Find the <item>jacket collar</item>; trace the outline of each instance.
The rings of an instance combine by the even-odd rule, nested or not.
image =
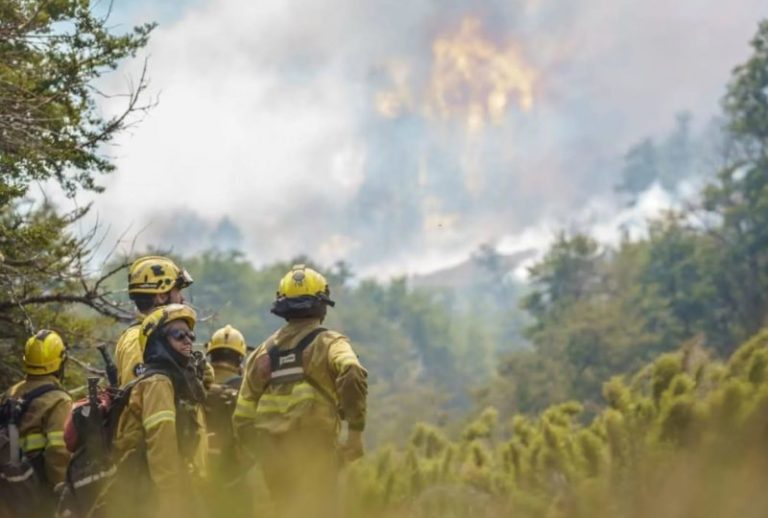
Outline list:
[[[274,340],[277,345],[280,346],[294,342],[296,339],[321,325],[321,319],[317,318],[305,318],[303,319],[292,319],[277,332]]]
[[[241,375],[240,369],[226,362],[215,362],[211,364],[214,370],[214,382],[220,384],[221,384],[236,376]]]

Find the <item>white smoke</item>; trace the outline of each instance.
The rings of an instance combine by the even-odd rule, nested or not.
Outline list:
[[[669,128],[675,112],[688,108],[702,121],[714,114],[731,68],[748,55],[748,42],[760,17],[768,14],[768,3],[752,0],[729,4],[727,16],[720,0],[586,2],[460,1],[446,5],[425,0],[409,2],[199,0],[157,28],[148,50],[152,90],[161,101],[145,120],[121,138],[114,152],[119,171],[103,180],[107,191],[95,198],[94,215],[111,224],[115,236],[128,225],[144,229],[138,244],[168,247],[178,243],[159,242],[178,210],[191,210],[214,222],[226,216],[240,229],[246,254],[258,264],[305,253],[325,262],[346,259],[362,273],[412,273],[450,264],[484,242],[498,242],[507,251],[565,224],[591,204],[607,203],[615,183],[620,155],[637,139]],[[489,40],[501,47],[513,41],[538,73],[530,112],[510,107],[501,123],[469,138],[457,122],[426,118],[418,109],[389,120],[375,113],[376,93],[391,80],[386,73],[393,60],[408,63],[415,92],[430,73],[433,39],[456,30],[467,15],[479,19]],[[109,78],[105,86],[117,91],[137,68],[136,61]],[[596,233],[610,233],[616,213],[595,210]],[[469,177],[481,187],[479,195],[466,186]]]

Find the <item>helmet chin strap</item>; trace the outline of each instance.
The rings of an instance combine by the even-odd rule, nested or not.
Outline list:
[[[59,369],[55,374],[54,372],[54,376],[61,381],[64,379],[65,373],[65,369],[67,362],[67,358],[65,358],[62,362]]]

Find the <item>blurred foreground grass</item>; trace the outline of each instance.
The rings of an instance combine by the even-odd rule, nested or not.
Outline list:
[[[768,331],[764,331],[740,347],[726,363],[712,361],[695,345],[677,353],[665,354],[630,378],[612,378],[602,388],[607,405],[589,423],[579,419],[583,409],[575,401],[552,406],[535,418],[517,416],[507,423],[499,423],[498,413],[490,407],[465,429],[461,437],[451,441],[441,430],[428,424],[417,424],[406,448],[383,447],[345,470],[345,503],[350,516],[463,517],[640,517],[765,518],[768,514]]]

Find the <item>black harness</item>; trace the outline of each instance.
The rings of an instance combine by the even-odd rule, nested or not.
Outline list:
[[[34,400],[49,392],[56,391],[67,392],[61,387],[53,383],[43,385],[29,391],[21,397],[9,397],[6,401],[6,405],[0,413],[0,425],[6,425],[10,424],[19,425],[24,415],[27,411]]]
[[[301,339],[295,347],[285,350],[281,350],[275,343],[268,351],[271,372],[269,384],[277,385],[302,381],[306,379],[306,374],[303,365],[303,353],[306,349],[315,339],[318,335],[327,330],[326,328],[319,327],[314,329]]]
[[[9,397],[0,406],[0,450],[8,449],[8,457],[0,460],[0,498],[9,506],[13,516],[37,516],[44,512],[43,508],[52,503],[50,489],[45,487],[47,483],[43,457],[36,453],[29,455],[21,450],[21,440],[19,436],[19,426],[25,414],[34,400],[49,392],[65,390],[56,384],[46,384],[31,390],[20,397]]]
[[[303,365],[303,353],[314,341],[319,335],[328,329],[319,327],[312,330],[300,340],[298,344],[290,349],[282,350],[275,344],[270,347],[267,352],[270,360],[270,378],[266,385],[280,385],[305,381],[321,394],[341,415],[336,399],[306,372]]]

